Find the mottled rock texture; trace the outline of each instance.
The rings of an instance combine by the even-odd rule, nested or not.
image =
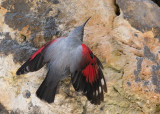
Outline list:
[[[9,113],[18,114],[46,114],[60,113],[89,114],[93,113],[98,114],[114,114],[118,113],[123,114],[156,114],[160,113],[160,20],[160,4],[158,0],[1,0],[0,3],[0,113],[5,114]],[[36,50],[47,42],[57,37],[65,36],[75,27],[81,24],[90,16],[92,17],[85,27],[84,41],[98,57],[102,62],[104,66],[104,72],[108,88],[108,93],[105,93],[105,100],[101,105],[97,106],[90,104],[85,97],[79,93],[75,92],[70,82],[70,78],[61,81],[54,103],[48,104],[38,99],[35,95],[37,89],[46,75],[46,70],[44,67],[39,71],[20,76],[16,76],[15,72],[25,60],[27,60]]]
[[[160,38],[160,7],[160,1],[158,0],[117,0],[117,3],[121,9],[124,14],[124,18],[128,20],[131,25],[137,29],[143,32],[148,31],[153,31],[154,35],[156,38]]]

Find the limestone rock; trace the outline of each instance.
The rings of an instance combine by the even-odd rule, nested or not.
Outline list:
[[[151,29],[154,33],[154,35],[156,38],[160,38],[160,7],[157,5],[160,5],[160,2],[157,0],[126,0],[117,0],[117,3],[121,9],[124,14],[124,18],[128,20],[132,26],[139,30],[143,32],[147,31],[151,31]]]
[[[156,0],[102,0],[81,0],[77,1],[73,0],[45,0],[41,1],[37,0],[2,0],[0,3],[0,81],[0,112],[5,114],[10,113],[27,113],[31,114],[35,113],[42,114],[65,113],[69,114],[73,113],[80,114],[78,113],[88,114],[92,113],[113,114],[119,113],[123,114],[136,113],[140,114],[149,113],[160,113],[160,81],[159,77],[160,71],[160,54],[159,29],[160,27],[159,20],[160,9]],[[92,17],[85,27],[84,36],[84,43],[88,45],[94,53],[102,62],[104,66],[103,72],[107,81],[108,92],[104,94],[105,98],[103,103],[98,106],[93,105],[83,96],[75,91],[70,82],[70,77],[60,82],[54,103],[48,104],[40,100],[36,97],[35,93],[47,73],[45,67],[36,72],[25,74],[27,75],[16,76],[15,72],[25,60],[26,60],[40,47],[49,41],[57,37],[63,36],[67,36],[70,30],[84,22],[90,16]]]

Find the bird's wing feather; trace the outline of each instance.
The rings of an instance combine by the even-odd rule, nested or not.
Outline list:
[[[89,101],[94,104],[100,104],[100,102],[104,100],[103,91],[107,92],[107,89],[105,79],[102,70],[103,67],[100,61],[99,60],[91,51],[86,45],[82,44],[81,43],[81,48],[80,46],[79,51],[76,51],[76,56],[79,52],[79,58],[75,57],[77,61],[73,61],[76,62],[73,64],[77,64],[78,62],[78,65],[73,65],[74,67],[72,67],[71,72],[71,79],[73,86],[74,87],[76,91],[82,91],[87,97]],[[74,68],[74,70],[72,69]],[[79,59],[80,58],[82,59]]]
[[[18,75],[23,74],[27,74],[25,73],[36,71],[43,67],[44,66],[46,62],[42,61],[44,60],[44,54],[48,46],[57,41],[57,39],[54,40],[46,44],[34,53],[21,67],[17,70],[16,74]]]

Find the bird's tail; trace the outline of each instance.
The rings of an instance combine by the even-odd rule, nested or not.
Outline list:
[[[56,93],[58,83],[57,85],[56,83],[56,87],[55,85],[54,87],[52,83],[49,83],[48,78],[47,80],[47,76],[40,86],[36,92],[37,97],[41,99],[42,100],[46,101],[46,102],[50,103],[54,102],[55,95]]]

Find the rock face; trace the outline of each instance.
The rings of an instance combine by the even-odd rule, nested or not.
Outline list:
[[[117,0],[117,3],[123,12],[124,14],[124,18],[128,20],[131,25],[137,29],[143,32],[148,31],[149,31],[153,30],[154,36],[158,38],[160,37],[160,7],[160,1],[156,0],[125,0]]]
[[[10,113],[31,113],[45,114],[60,113],[104,113],[104,114],[108,113],[112,114],[119,113],[127,114],[132,113],[160,113],[160,42],[160,13],[159,2],[155,0],[99,0],[81,0],[77,1],[73,0],[45,0],[41,1],[37,0],[2,0],[0,3],[0,81],[0,112],[5,114]],[[16,76],[15,72],[25,60],[27,60],[36,50],[47,42],[57,37],[65,36],[75,27],[81,24],[90,16],[92,17],[85,27],[84,42],[100,59],[105,67],[103,71],[107,81],[108,93],[105,93],[105,97],[104,101],[101,105],[97,106],[90,104],[84,96],[74,91],[69,78],[64,80],[60,83],[54,103],[48,104],[38,99],[35,95],[37,89],[46,75],[46,70],[44,67],[39,71],[20,76]]]

